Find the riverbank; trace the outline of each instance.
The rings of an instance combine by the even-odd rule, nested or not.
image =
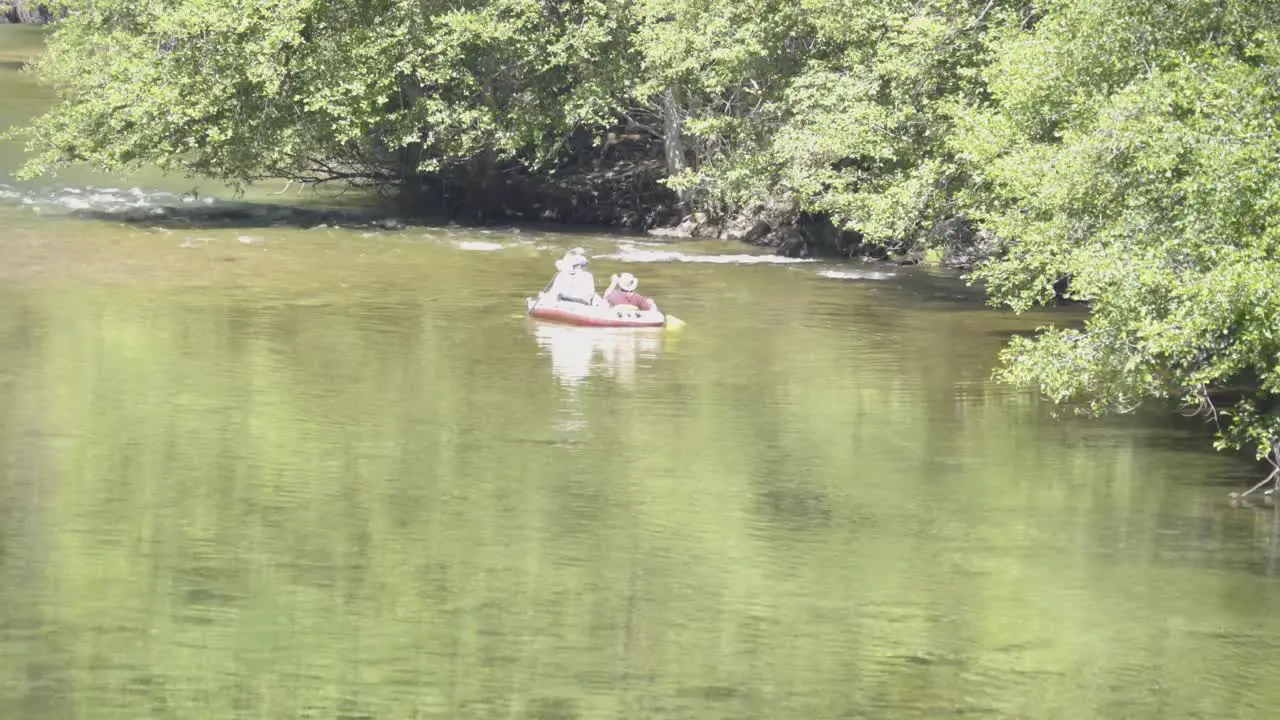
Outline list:
[[[401,212],[408,216],[437,218],[472,224],[549,223],[642,233],[664,239],[729,241],[770,249],[784,257],[864,260],[910,265],[932,260],[952,269],[970,270],[997,252],[993,235],[976,228],[963,216],[947,217],[927,230],[911,233],[915,239],[885,243],[867,242],[859,232],[839,229],[825,216],[803,211],[785,200],[773,200],[719,213],[685,202],[668,187],[661,137],[626,132],[620,127],[605,132],[603,143],[586,133],[569,140],[564,162],[544,173],[532,173],[518,163],[510,163],[481,178],[468,172],[415,176],[395,187]]]
[[[497,125],[479,139],[452,139],[468,149],[464,152],[421,144],[396,148],[383,134],[382,121],[352,117],[353,122],[367,128],[355,144],[326,146],[327,139],[308,144],[304,154],[318,154],[310,167],[253,165],[238,169],[219,165],[230,157],[247,158],[300,154],[280,146],[282,136],[267,141],[279,128],[263,127],[213,133],[250,142],[253,148],[215,153],[220,159],[189,162],[207,176],[236,175],[242,169],[247,180],[298,174],[312,180],[374,187],[398,199],[401,215],[471,224],[558,223],[692,240],[711,239],[734,241],[772,250],[782,256],[877,260],[907,265],[933,259],[953,268],[971,269],[988,254],[983,239],[963,217],[923,209],[896,231],[868,240],[861,232],[849,230],[851,218],[815,207],[815,199],[780,186],[744,195],[720,186],[742,171],[709,165],[723,161],[715,142],[693,130],[692,107],[667,108],[681,118],[674,126],[667,110],[651,107],[621,111],[620,97],[606,94],[591,101],[608,109],[569,123],[563,119],[565,109],[554,99],[545,107],[482,119]],[[56,144],[72,164],[95,164],[88,128]],[[44,5],[19,1],[8,6],[12,21],[39,24],[51,19]],[[145,158],[149,164],[167,164],[173,156],[149,156],[156,143],[106,155],[107,165],[122,157]],[[707,173],[695,189],[674,190],[666,183],[683,169]],[[96,87],[121,83],[120,77],[144,75],[167,61],[166,56],[142,59],[137,71],[103,79]],[[73,56],[94,42],[88,38],[65,43],[63,57]],[[488,147],[495,136],[520,136],[510,147]],[[608,57],[580,57],[587,75]],[[190,118],[198,124],[221,114],[205,109]],[[481,111],[479,107],[454,107],[449,116]],[[548,37],[565,38],[565,28],[550,28]],[[410,87],[396,90],[414,97],[424,90]],[[213,91],[179,90],[184,98]],[[171,116],[170,111],[159,107],[149,117]],[[779,179],[760,173],[761,182],[778,184]],[[629,56],[613,60],[626,66],[635,59]],[[180,146],[192,146],[180,137],[171,137]],[[67,24],[70,39],[80,32]],[[175,131],[180,135],[192,129],[184,125]],[[147,132],[167,132],[155,126]],[[110,62],[127,62],[121,55]]]

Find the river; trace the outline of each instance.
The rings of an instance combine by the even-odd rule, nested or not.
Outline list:
[[[991,311],[964,283],[938,270],[786,261],[739,246],[516,228],[473,230],[304,216],[284,206],[338,202],[267,185],[238,200],[221,188],[153,175],[111,179],[83,171],[21,184],[11,177],[22,148],[6,142],[0,155],[0,718],[117,720],[145,718],[780,718],[1263,718],[1280,706],[1279,529],[1273,508],[1229,508],[1225,495],[1257,478],[1253,464],[1212,451],[1203,425],[1157,409],[1107,421],[1055,420],[1035,396],[988,382],[997,351],[1008,336],[1049,319]],[[555,257],[572,244],[588,248],[597,280],[627,269],[687,326],[675,333],[626,334],[547,326],[523,318],[522,299],[548,282]],[[48,94],[17,69],[40,46],[39,30],[0,26],[0,127],[24,120],[49,102]]]

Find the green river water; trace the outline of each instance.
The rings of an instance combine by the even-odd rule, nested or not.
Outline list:
[[[962,282],[933,270],[779,261],[730,244],[671,245],[611,235],[338,223],[314,228],[268,206],[242,206],[217,186],[184,200],[190,181],[146,175],[112,179],[82,173],[17,183],[20,146],[0,144],[0,719],[258,718],[395,719],[442,718],[1269,718],[1280,709],[1280,539],[1271,507],[1231,509],[1225,495],[1259,477],[1253,464],[1211,451],[1204,427],[1160,410],[1105,421],[1053,420],[1035,396],[989,383],[996,352],[1009,334],[1046,320],[991,311]],[[522,299],[549,281],[553,260],[570,244],[589,249],[598,281],[626,269],[688,326],[678,333],[629,334],[539,325],[522,317]],[[49,101],[18,64],[39,48],[39,31],[0,26],[0,127],[26,119]],[[254,189],[246,199],[278,205],[308,198],[276,187]]]

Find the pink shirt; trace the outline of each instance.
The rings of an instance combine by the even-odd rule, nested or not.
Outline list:
[[[653,304],[646,298],[638,293],[625,291],[619,288],[614,288],[606,294],[605,299],[611,306],[624,305],[631,305],[643,310],[650,310]]]

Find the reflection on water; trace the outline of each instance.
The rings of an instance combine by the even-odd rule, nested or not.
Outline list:
[[[1280,701],[1275,684],[1235,682],[1278,669],[1280,586],[1274,583],[1274,511],[1232,511],[1209,480],[1240,470],[1204,449],[1203,429],[1129,417],[1106,424],[1050,421],[1033,398],[988,383],[991,360],[1015,320],[939,299],[905,272],[894,282],[840,282],[780,266],[669,262],[646,267],[645,283],[690,324],[679,332],[579,328],[527,320],[510,310],[547,278],[544,253],[478,252],[395,236],[263,231],[264,243],[241,243],[232,229],[197,247],[179,248],[179,235],[133,238],[118,226],[67,220],[23,227],[39,244],[0,244],[0,658],[0,717],[135,720],[140,717],[539,718],[1163,717],[1257,717]],[[16,258],[43,271],[10,274]]]
[[[635,384],[637,365],[655,360],[664,349],[668,331],[661,328],[604,328],[582,327],[546,322],[530,321],[538,347],[550,356],[552,375],[563,385],[571,388],[580,386],[596,371],[620,384],[629,386]]]

